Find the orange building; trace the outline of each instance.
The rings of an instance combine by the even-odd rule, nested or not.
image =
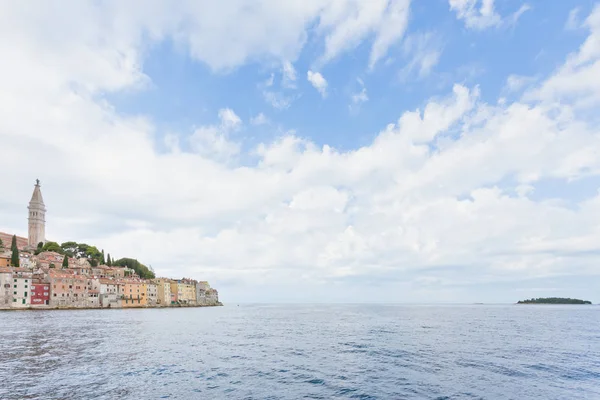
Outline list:
[[[143,307],[147,305],[147,287],[142,281],[134,280],[125,280],[123,285],[122,303],[122,307],[126,308],[131,307]]]

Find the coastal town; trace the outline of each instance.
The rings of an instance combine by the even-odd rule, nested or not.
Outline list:
[[[46,209],[41,192],[39,179],[37,181],[28,207],[29,213],[28,223],[29,227],[27,238],[0,232],[0,310],[13,309],[125,308],[183,307],[219,306],[218,291],[210,286],[208,282],[187,278],[176,279],[157,277],[143,265],[132,259],[112,260],[109,254],[107,258],[94,247],[67,241],[61,245],[45,240],[45,219]]]

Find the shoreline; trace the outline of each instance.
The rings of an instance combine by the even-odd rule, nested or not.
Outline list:
[[[68,307],[50,306],[44,307],[44,306],[12,308],[0,308],[0,312],[7,311],[45,311],[68,310],[119,310],[142,309],[168,309],[191,308],[220,307],[224,305],[219,302],[218,304],[206,305],[186,305],[164,306],[153,306],[131,307]]]

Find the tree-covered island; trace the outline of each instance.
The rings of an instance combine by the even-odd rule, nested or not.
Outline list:
[[[551,297],[549,298],[535,298],[518,301],[517,304],[593,304],[589,301],[577,299],[565,298]]]

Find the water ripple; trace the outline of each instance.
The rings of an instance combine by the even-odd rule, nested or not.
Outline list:
[[[253,305],[207,309],[139,310],[102,310],[0,313],[0,399],[190,399],[204,397],[214,399],[465,399],[600,399],[600,334],[600,309],[595,307],[551,306],[541,308],[508,306],[377,306],[369,305],[267,306]]]

